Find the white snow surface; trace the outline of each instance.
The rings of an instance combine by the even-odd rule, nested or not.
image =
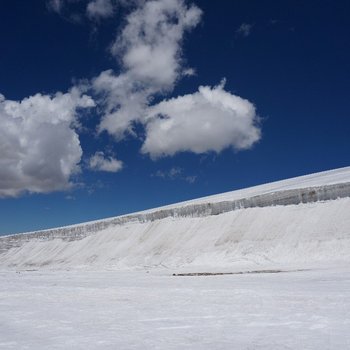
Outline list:
[[[71,350],[131,350],[184,350],[279,350],[283,349],[336,350],[350,348],[350,268],[339,266],[335,269],[289,272],[283,273],[196,277],[175,277],[163,272],[127,271],[46,271],[0,272],[0,350],[6,350]]]

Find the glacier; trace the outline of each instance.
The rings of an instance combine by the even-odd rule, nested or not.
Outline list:
[[[65,227],[0,237],[0,266],[17,268],[36,267],[102,267],[129,268],[152,267],[184,268],[194,266],[199,267],[242,267],[282,265],[296,263],[301,264],[312,264],[316,262],[349,261],[350,246],[350,167],[300,177],[180,203],[132,214]]]
[[[0,350],[49,349],[106,350],[153,349],[171,350],[184,349],[199,350],[208,349],[268,350],[291,349],[328,350],[350,348],[350,266],[350,167],[346,167],[170,205],[127,215],[59,228],[0,237]]]

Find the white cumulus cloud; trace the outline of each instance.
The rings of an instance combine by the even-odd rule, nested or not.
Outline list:
[[[16,196],[26,191],[34,193],[45,193],[53,191],[66,189],[71,186],[70,177],[78,171],[82,153],[79,139],[74,127],[77,122],[77,109],[94,107],[94,101],[89,97],[80,93],[78,89],[74,88],[65,94],[59,92],[52,96],[39,94],[26,98],[21,101],[6,100],[4,96],[0,95],[0,197],[11,196]]]
[[[93,79],[92,84],[93,89],[99,97],[99,101],[103,106],[103,116],[99,127],[99,131],[105,130],[119,140],[123,139],[127,135],[135,135],[133,129],[135,121],[142,119],[149,100],[148,93],[143,89],[138,90],[135,85],[137,84],[126,74],[116,75],[112,70],[108,70],[101,73],[97,78]]]
[[[90,158],[89,163],[89,167],[91,170],[98,171],[112,172],[116,172],[120,171],[123,167],[123,162],[112,157],[105,157],[104,153],[102,152],[97,152]]]
[[[260,130],[257,124],[257,117],[253,104],[224,90],[223,84],[214,88],[200,87],[198,92],[165,101],[150,107],[154,96],[169,94],[182,76],[195,74],[195,70],[185,66],[182,57],[182,43],[185,33],[195,27],[199,22],[202,14],[200,9],[194,5],[187,5],[183,0],[151,0],[144,2],[127,16],[126,24],[112,45],[111,52],[121,64],[122,72],[117,74],[111,70],[104,71],[92,81],[92,88],[105,108],[99,128],[100,132],[105,130],[119,141],[127,135],[137,136],[134,129],[135,123],[141,123],[145,128],[145,138],[141,152],[150,155],[152,159],[187,151],[197,153],[204,153],[210,151],[219,152],[229,147],[239,150],[247,149],[260,139]],[[243,26],[242,30],[250,31],[251,27]]]
[[[116,74],[111,70],[103,72],[91,83],[96,94],[100,96],[100,100],[104,105],[104,113],[100,127],[100,131],[105,130],[120,140],[127,134],[133,134],[133,123],[143,118],[145,109],[154,95],[170,92],[180,77],[193,71],[183,65],[181,45],[185,33],[197,25],[201,16],[201,10],[193,5],[188,7],[183,0],[151,0],[142,3],[139,7],[127,16],[125,26],[112,45],[111,53],[122,63],[122,73]]]
[[[199,22],[201,15],[201,10],[197,7],[193,5],[188,7],[183,0],[154,0],[145,2],[144,5],[132,12],[127,18],[127,23],[113,45],[111,51],[117,57],[121,57],[122,62],[127,71],[136,81],[150,85],[158,91],[172,89],[174,84],[180,73],[182,68],[181,51],[181,44],[185,32],[196,26]]]
[[[146,130],[146,137],[141,151],[148,154],[154,159],[165,156],[171,156],[179,152],[191,151],[198,154],[213,151],[218,153],[226,148],[231,147],[237,150],[249,149],[256,142],[260,139],[260,130],[257,125],[258,119],[254,105],[247,100],[232,94],[224,90],[224,83],[213,88],[206,86],[201,86],[198,92],[164,101],[149,108],[147,115]]]
[[[166,156],[171,156],[179,152],[192,152],[199,154],[212,151],[218,153],[227,148],[242,150],[250,148],[262,137],[254,105],[250,102],[225,90],[224,83],[215,87],[201,86],[197,92],[163,101],[154,105],[154,99],[169,95],[182,77],[196,75],[195,69],[188,66],[183,56],[182,45],[185,34],[197,26],[201,19],[202,11],[196,6],[184,0],[86,0],[88,16],[102,19],[113,14],[117,5],[132,6],[133,10],[126,16],[124,25],[111,45],[110,53],[119,64],[120,72],[111,69],[103,71],[91,81],[90,88],[98,104],[101,119],[98,129],[99,133],[106,131],[118,141],[122,141],[127,136],[138,137],[136,125],[144,128],[145,136],[141,152],[148,155],[153,159]],[[95,165],[90,164],[90,168],[101,169],[108,160],[104,155],[98,152],[91,159]],[[253,24],[244,23],[236,30],[239,35],[248,36],[252,30]],[[82,0],[51,0],[52,4],[57,3]]]

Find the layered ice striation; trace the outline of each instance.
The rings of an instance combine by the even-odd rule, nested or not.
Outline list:
[[[321,201],[334,200],[338,198],[350,197],[350,183],[346,183],[281,191],[274,192],[236,200],[208,203],[193,204],[167,209],[161,209],[149,212],[132,214],[123,216],[59,228],[0,237],[0,251],[16,245],[16,242],[34,239],[39,239],[43,240],[60,238],[66,240],[75,240],[84,238],[88,235],[117,225],[121,225],[132,222],[145,222],[159,220],[171,217],[200,217],[216,215],[240,209],[275,206],[282,205],[297,205],[303,203],[309,203]]]

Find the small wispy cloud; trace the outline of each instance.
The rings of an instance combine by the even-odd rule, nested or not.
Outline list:
[[[107,18],[113,16],[115,9],[113,2],[110,0],[93,0],[95,1],[90,1],[87,6],[86,11],[89,18],[97,20],[101,18]]]
[[[89,168],[94,171],[116,172],[122,170],[123,166],[123,162],[112,157],[106,157],[103,152],[97,152],[90,158],[89,163]]]
[[[51,10],[60,14],[62,10],[64,4],[62,0],[49,0],[47,3],[47,7]]]
[[[195,182],[197,178],[197,176],[186,176],[184,179],[185,181],[191,184]]]
[[[251,33],[253,26],[253,24],[246,23],[242,23],[236,31],[236,33],[244,37],[248,37]]]
[[[66,198],[64,199],[72,201],[76,200],[76,197],[72,195],[68,195],[64,197]]]
[[[171,169],[167,170],[159,170],[155,173],[150,176],[155,177],[157,177],[165,179],[174,180],[182,180],[192,184],[196,181],[197,177],[197,176],[194,175],[190,176],[184,174],[184,169],[179,167],[172,167]]]

